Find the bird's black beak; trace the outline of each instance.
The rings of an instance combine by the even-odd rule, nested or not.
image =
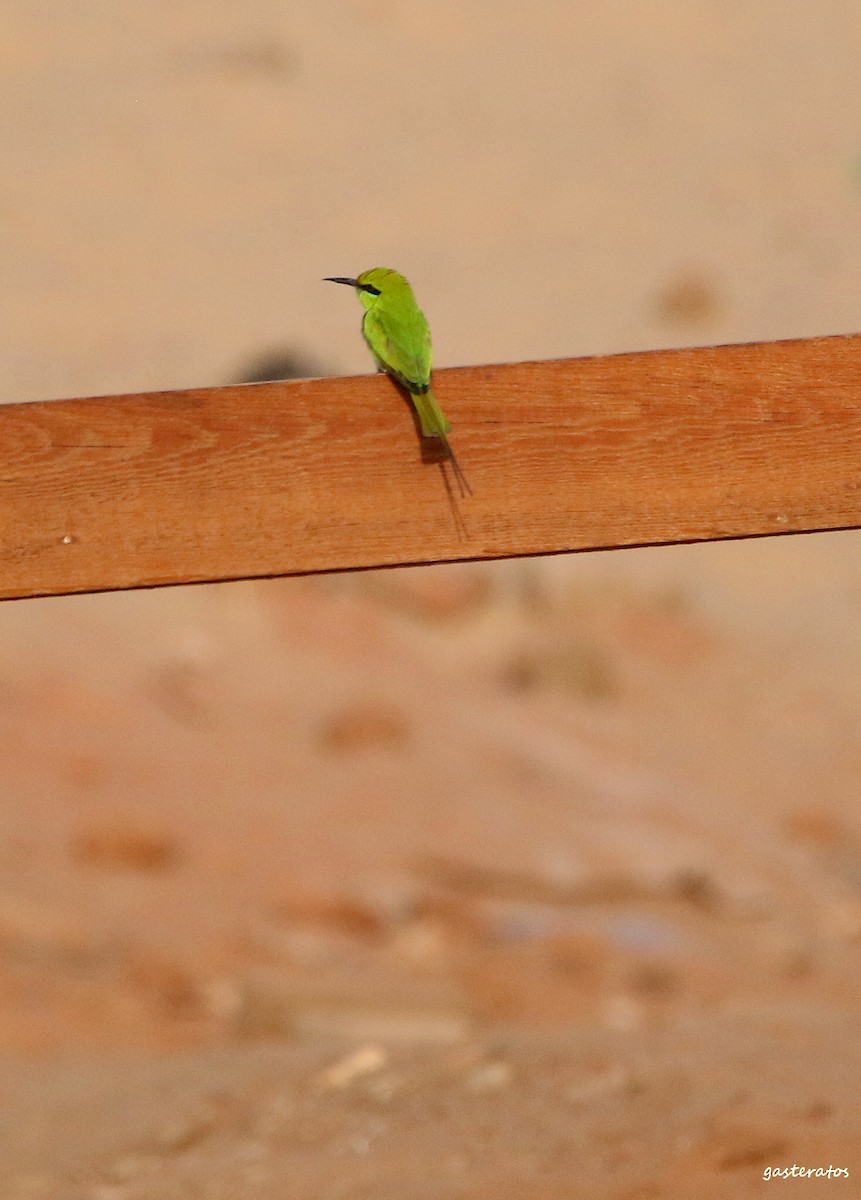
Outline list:
[[[325,277],[323,281],[328,281],[355,287],[359,286],[358,280],[354,278],[340,277]]]

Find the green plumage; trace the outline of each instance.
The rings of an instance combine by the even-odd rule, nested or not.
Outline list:
[[[362,331],[377,365],[408,391],[419,418],[422,436],[441,438],[463,490],[470,491],[447,438],[451,425],[436,400],[431,385],[431,339],[428,324],[406,279],[396,271],[386,268],[375,268],[364,272],[356,278],[334,277],[329,280],[354,287],[365,311],[362,323]]]

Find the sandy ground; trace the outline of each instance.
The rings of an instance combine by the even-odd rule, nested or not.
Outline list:
[[[768,1169],[845,1169],[849,1177],[775,1178],[767,1186],[813,1196],[854,1195],[859,1165],[861,897],[861,572],[858,536],[846,534],[7,604],[0,608],[0,1184],[2,1196],[113,1200],[196,1197],[434,1198],[760,1196]],[[356,313],[318,279],[385,263],[409,274],[432,321],[440,365],[861,329],[859,18],[852,4],[670,2],[424,5],[377,0],[290,6],[268,0],[86,4],[6,0],[0,15],[2,313],[0,371],[5,401],[215,383],[254,376],[272,355],[306,372],[367,370]]]

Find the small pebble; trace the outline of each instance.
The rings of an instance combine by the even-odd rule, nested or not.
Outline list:
[[[379,1045],[367,1045],[356,1050],[332,1065],[318,1076],[317,1086],[323,1090],[340,1090],[346,1088],[356,1080],[380,1070],[388,1064],[388,1054]]]

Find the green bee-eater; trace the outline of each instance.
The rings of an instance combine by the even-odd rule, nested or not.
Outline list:
[[[354,287],[365,311],[362,323],[362,331],[378,367],[392,377],[408,391],[419,418],[422,436],[441,438],[462,490],[471,491],[447,438],[451,425],[437,402],[431,387],[431,340],[428,324],[416,301],[408,281],[395,270],[384,268],[375,268],[364,272],[356,278],[329,277],[325,280]]]

